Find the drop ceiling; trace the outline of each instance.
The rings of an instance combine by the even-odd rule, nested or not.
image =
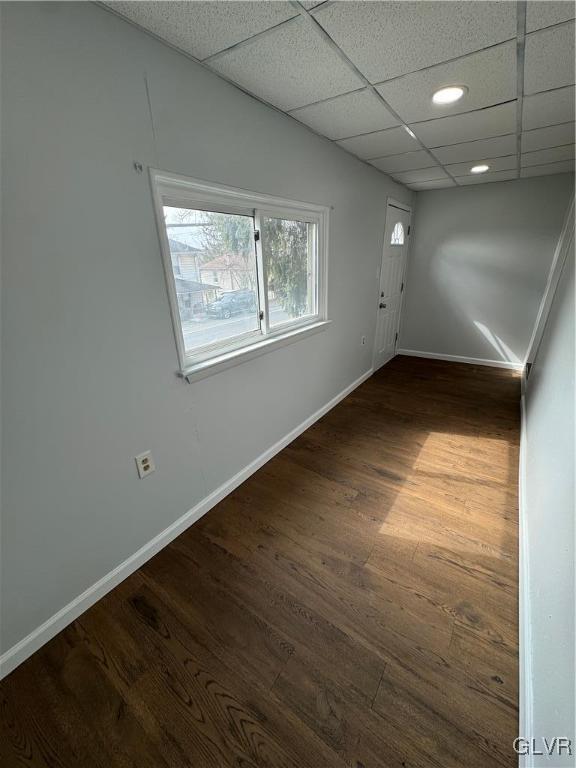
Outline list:
[[[254,2],[106,2],[105,6],[180,50],[259,99],[283,111],[352,154],[413,189],[426,190],[574,171],[575,69],[574,65],[575,3],[568,0],[529,0],[525,3],[484,0],[456,2],[401,0],[397,1]],[[450,106],[433,105],[432,94],[445,85],[466,85],[465,97]],[[469,168],[480,163],[490,165],[488,173],[472,175]]]

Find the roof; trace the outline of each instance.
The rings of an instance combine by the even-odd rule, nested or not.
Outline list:
[[[201,265],[200,266],[200,271],[207,270],[217,271],[218,270],[226,270],[247,271],[249,270],[248,266],[242,257],[236,254],[231,254],[227,255],[219,256]]]
[[[166,223],[166,227],[169,239],[173,241],[180,246],[184,246],[186,250],[197,251],[201,251],[205,250],[205,227],[201,227],[197,225],[187,224],[182,224]]]
[[[169,246],[171,253],[177,253],[196,252],[198,249],[191,246],[181,241],[170,238],[168,240]]]
[[[210,284],[194,281],[183,279],[184,278],[175,277],[176,293],[187,293],[204,292],[218,289],[218,286]]]

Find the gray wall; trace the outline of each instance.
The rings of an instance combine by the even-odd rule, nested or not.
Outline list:
[[[268,108],[111,14],[89,3],[2,3],[3,319],[3,456],[2,649],[8,649],[303,421],[371,367],[377,286],[387,194],[409,202],[412,194],[278,112]],[[329,314],[333,322],[328,330],[188,386],[176,377],[177,359],[147,176],[134,173],[132,162],[280,196],[333,205],[329,267]],[[153,450],[158,471],[145,480],[137,479],[133,457],[147,448]],[[150,114],[144,79],[149,81]]]
[[[543,737],[570,736],[576,749],[574,697],[576,676],[574,639],[575,629],[574,517],[575,507],[574,485],[575,385],[574,243],[572,243],[548,318],[544,334],[530,373],[526,390],[526,410],[523,523],[528,577],[525,593],[529,603],[533,700],[533,733],[524,735],[535,737],[541,750]],[[576,757],[535,758],[534,765],[575,766]]]
[[[476,186],[418,193],[414,226],[414,234],[408,268],[407,290],[400,339],[401,348],[432,353],[504,362],[520,363],[524,360],[573,184],[573,175],[567,174],[496,183],[484,183]]]

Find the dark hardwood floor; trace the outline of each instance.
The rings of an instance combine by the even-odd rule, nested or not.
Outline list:
[[[516,765],[518,644],[517,629],[517,482],[519,423],[519,377],[509,371],[400,356],[383,368],[203,518],[0,683],[0,763],[3,767],[114,768],[118,767],[271,768],[487,768]]]

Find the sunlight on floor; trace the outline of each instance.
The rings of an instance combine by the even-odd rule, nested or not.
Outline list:
[[[421,447],[393,500],[389,500],[386,517],[379,531],[380,535],[396,537],[406,542],[426,540],[433,544],[447,547],[455,552],[507,559],[512,556],[517,541],[516,498],[513,476],[517,462],[517,450],[507,437],[485,437],[444,432],[430,432],[420,440]]]
[[[466,436],[451,433],[431,432],[424,440],[423,445],[413,464],[411,475],[421,475],[431,478],[444,479],[457,485],[508,485],[510,472],[509,459],[509,444],[505,437],[499,438],[483,439],[483,446],[479,445],[480,438],[476,435]],[[499,461],[494,461],[494,450],[499,453]],[[429,471],[431,467],[435,468],[433,472]]]

